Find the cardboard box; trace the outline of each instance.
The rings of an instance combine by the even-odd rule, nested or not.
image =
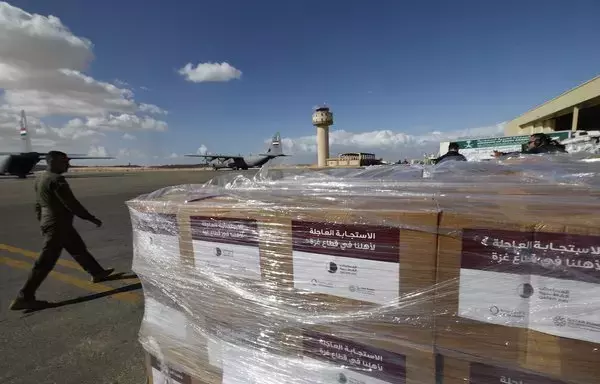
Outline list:
[[[201,360],[208,360],[207,349],[209,339],[206,333],[207,326],[205,318],[201,315],[191,316],[179,302],[164,294],[161,289],[154,286],[147,281],[144,286],[144,314],[139,332],[139,339],[148,351],[153,351],[171,361],[181,361],[186,356],[194,356]]]
[[[148,384],[164,384],[168,383],[187,384],[221,384],[222,380],[220,376],[208,371],[204,372],[200,370],[191,373],[177,364],[164,359],[160,360],[150,353],[146,352],[145,354],[147,377]]]
[[[181,250],[183,245],[180,233],[181,224],[178,217],[179,203],[170,201],[140,201],[134,200],[127,202],[132,224],[133,246],[133,253],[132,270],[140,276],[147,275],[157,276],[162,275],[165,279],[174,274],[182,268],[182,261]]]
[[[485,260],[476,244],[489,235],[500,237],[504,236],[502,231],[510,231],[527,236],[533,232],[534,226],[530,224],[517,225],[513,222],[505,223],[490,219],[486,220],[487,216],[467,215],[442,212],[440,223],[440,235],[438,239],[437,280],[435,305],[436,309],[435,327],[436,331],[436,346],[445,349],[458,351],[478,356],[486,356],[494,360],[516,365],[525,358],[527,343],[527,329],[509,326],[508,322],[501,322],[504,317],[498,318],[499,323],[495,324],[477,320],[461,315],[461,311],[468,311],[474,307],[473,302],[487,303],[486,291],[487,287],[496,287],[495,281],[498,277],[480,276],[476,275],[469,280],[464,276],[462,267],[471,261],[476,262]],[[475,228],[485,228],[479,232]],[[465,258],[471,254],[472,258]],[[488,310],[494,306],[490,304]]]
[[[369,332],[385,333],[403,343],[415,343],[433,346],[433,286],[435,281],[436,236],[438,212],[431,200],[423,201],[379,198],[347,200],[343,209],[322,201],[309,203],[296,200],[283,200],[266,207],[260,204],[253,205],[230,198],[219,197],[185,205],[179,210],[184,258],[191,260],[210,286],[203,293],[202,312],[213,318],[257,321],[276,329],[300,326],[307,321],[321,321],[325,318],[347,326],[359,326]],[[208,268],[215,274],[204,274]]]
[[[299,321],[299,325],[308,324],[335,323],[341,329],[384,336],[401,344],[416,344],[433,347],[433,286],[435,282],[435,270],[438,212],[430,202],[412,201],[412,206],[400,199],[361,199],[357,201],[345,200],[343,208],[312,205],[304,208],[286,209],[284,215],[271,219],[268,236],[276,241],[265,242],[265,254],[269,255],[268,274],[274,277],[278,289],[279,309],[286,312]]]
[[[551,199],[535,201],[525,199],[506,206],[490,199],[486,204],[472,204],[468,210],[461,211],[458,206],[441,214],[438,260],[438,282],[436,298],[436,346],[443,349],[463,352],[509,366],[520,367],[545,375],[564,378],[584,383],[593,382],[600,374],[600,356],[597,349],[600,338],[600,301],[596,299],[600,293],[600,219],[596,218],[597,205],[580,196],[576,201],[557,208],[550,204]],[[563,201],[559,195],[556,200]]]
[[[189,289],[195,290],[195,294],[189,297],[190,307],[208,317],[225,322],[240,329],[249,326],[260,326],[275,329],[289,326],[280,318],[270,313],[277,312],[277,302],[278,288],[272,284],[273,277],[269,274],[267,264],[275,257],[266,250],[265,242],[274,240],[262,234],[271,226],[268,215],[263,215],[260,209],[250,204],[227,197],[215,197],[181,205],[179,212],[181,227],[182,256],[185,261]]]
[[[276,331],[259,327],[235,328],[228,324],[218,320],[206,318],[202,323],[193,325],[196,331],[203,336],[205,341],[203,345],[193,344],[188,340],[184,341],[165,337],[164,331],[154,328],[155,332],[147,337],[140,337],[143,346],[149,356],[154,356],[152,362],[156,371],[158,360],[165,365],[174,369],[178,372],[185,372],[190,378],[194,384],[199,380],[205,383],[220,383],[225,379],[229,380],[246,376],[260,367],[266,371],[273,370],[273,361],[281,361],[284,365],[286,360],[295,361],[302,352],[300,332],[293,329],[282,331]],[[287,372],[286,368],[282,368],[281,372]],[[155,358],[160,355],[160,359]]]
[[[462,384],[466,383],[477,384],[568,384],[569,382],[535,373],[508,367],[497,366],[493,365],[488,361],[471,357],[463,356],[459,358],[455,356],[447,356],[439,354],[438,357],[438,370],[439,384]]]

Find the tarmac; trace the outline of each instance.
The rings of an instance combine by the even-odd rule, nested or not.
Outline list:
[[[8,178],[0,179],[0,349],[3,357],[0,361],[0,384],[141,384],[146,382],[142,349],[137,340],[144,309],[142,286],[136,276],[131,272],[132,252],[132,234],[131,223],[125,201],[170,185],[203,183],[217,175],[228,171],[188,171],[89,173],[76,172],[67,176],[73,192],[86,208],[104,222],[102,228],[96,228],[93,224],[76,219],[76,226],[91,252],[104,267],[114,267],[121,275],[119,279],[96,284],[91,283],[90,278],[64,250],[55,269],[39,289],[37,298],[54,302],[54,307],[28,313],[8,310],[8,306],[24,282],[41,248],[41,236],[34,212],[33,175],[24,180]]]

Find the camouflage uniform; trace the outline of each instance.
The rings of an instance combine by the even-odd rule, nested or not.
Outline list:
[[[83,269],[93,276],[103,275],[104,270],[89,252],[84,242],[73,225],[74,215],[84,220],[95,220],[94,216],[88,212],[74,196],[67,181],[62,175],[48,170],[39,176],[35,182],[36,201],[35,209],[44,239],[43,248],[37,260],[25,285],[21,291],[21,296],[27,298],[33,298],[37,289],[41,284],[55,265],[61,253],[63,248],[80,264]]]

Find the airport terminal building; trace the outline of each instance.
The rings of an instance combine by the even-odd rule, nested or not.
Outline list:
[[[494,151],[509,152],[521,150],[523,144],[529,140],[529,136],[534,133],[548,133],[553,140],[564,141],[568,139],[579,141],[571,146],[567,145],[568,151],[577,150],[590,145],[597,151],[600,147],[600,104],[600,75],[556,97],[525,113],[506,124],[504,131],[504,136],[457,140],[461,152],[469,160],[488,160],[492,158]],[[447,153],[449,142],[440,142],[439,155]]]
[[[508,123],[504,131],[504,136],[528,135],[541,132],[546,133],[557,131],[600,130],[600,75],[558,96],[527,112]]]

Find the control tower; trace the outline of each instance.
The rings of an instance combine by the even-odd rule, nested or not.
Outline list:
[[[329,126],[333,125],[333,115],[328,107],[323,106],[316,109],[312,116],[312,123],[317,129],[317,141],[318,163],[318,167],[327,167],[327,158],[329,158]]]

